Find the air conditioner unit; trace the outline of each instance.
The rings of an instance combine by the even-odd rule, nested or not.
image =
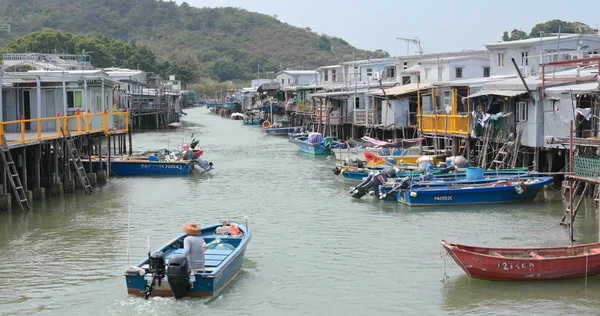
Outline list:
[[[379,80],[381,77],[381,73],[379,72],[373,72],[372,77],[375,80]]]

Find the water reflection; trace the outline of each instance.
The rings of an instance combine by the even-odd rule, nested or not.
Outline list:
[[[491,315],[513,315],[536,314],[540,311],[565,310],[566,314],[597,314],[597,307],[585,303],[591,301],[598,301],[600,297],[600,276],[590,277],[587,281],[587,287],[585,287],[585,279],[554,281],[526,282],[508,282],[479,280],[471,278],[465,275],[448,279],[443,285],[444,303],[444,310],[451,314],[460,315],[472,313]]]

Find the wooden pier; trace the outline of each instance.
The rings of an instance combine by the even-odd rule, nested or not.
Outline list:
[[[1,122],[0,135],[0,156],[1,160],[0,171],[4,176],[0,176],[0,210],[9,210],[14,206],[25,211],[33,208],[33,201],[42,200],[49,196],[59,196],[66,193],[74,193],[78,188],[87,194],[92,194],[94,186],[106,183],[109,174],[105,169],[92,174],[86,172],[82,165],[87,162],[82,160],[82,156],[90,157],[89,162],[91,166],[91,156],[98,156],[127,153],[127,143],[131,153],[131,138],[127,137],[130,132],[129,112],[116,112],[114,113],[82,114],[67,116],[59,116],[52,118],[26,119],[14,121]]]

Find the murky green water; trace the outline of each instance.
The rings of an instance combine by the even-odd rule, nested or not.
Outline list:
[[[443,209],[421,208],[410,209],[397,204],[370,199],[352,200],[347,193],[349,186],[331,172],[334,162],[326,157],[312,157],[302,154],[284,138],[266,137],[259,127],[251,127],[210,114],[206,109],[191,109],[182,130],[134,134],[134,150],[180,146],[194,132],[205,150],[205,158],[214,162],[216,169],[206,176],[167,178],[114,178],[91,197],[73,195],[36,204],[33,212],[0,213],[0,315],[44,314],[65,315],[396,315],[476,314],[497,315],[542,313],[552,315],[597,313],[600,296],[600,277],[589,278],[587,288],[582,280],[535,283],[486,282],[467,278],[449,257],[441,256],[440,239],[491,246],[546,246],[567,244],[568,232],[558,224],[562,212],[557,193],[546,191],[540,194],[536,202],[501,206],[456,207]],[[154,249],[179,233],[183,224],[191,221],[207,224],[226,219],[241,219],[247,217],[254,235],[249,245],[242,270],[233,282],[216,298],[175,300],[170,298],[155,298],[148,301],[127,295],[123,273],[128,263],[133,264],[145,256],[147,235]],[[580,243],[598,240],[597,214],[589,202],[577,217],[576,238]],[[129,256],[127,226],[129,206],[132,210]],[[444,282],[444,269],[449,278]]]

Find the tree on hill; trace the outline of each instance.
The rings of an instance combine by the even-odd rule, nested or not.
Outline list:
[[[59,31],[51,29],[43,29],[45,30],[29,33],[23,37],[7,43],[0,53],[20,53],[29,52],[85,54],[90,55],[92,59],[92,65],[99,68],[120,67],[143,70],[147,72],[158,73],[161,77],[166,78],[170,75],[174,75],[184,83],[191,83],[195,81],[197,76],[193,70],[176,62],[158,62],[155,54],[147,46],[128,43],[103,36],[98,36],[93,38]]]
[[[140,0],[52,0],[36,1],[36,5],[31,5],[31,1],[15,0],[2,0],[0,4],[0,22],[12,24],[12,30],[0,38],[0,46],[27,34],[47,27],[73,33],[84,34],[93,39],[102,36],[123,41],[120,47],[108,47],[116,61],[137,69],[137,62],[141,59],[140,68],[152,66],[143,60],[149,55],[136,48],[131,53],[124,44],[145,47],[163,61],[176,62],[193,70],[197,77],[218,79],[228,77],[237,80],[247,80],[254,77],[256,65],[260,63],[260,68],[271,71],[303,64],[306,69],[313,69],[320,66],[339,63],[343,56],[354,55],[356,59],[378,58],[385,57],[387,53],[380,51],[375,52],[357,49],[342,39],[306,31],[305,27],[295,27],[270,16],[232,7],[210,8],[195,8],[186,3],[179,5],[174,1]],[[96,62],[109,63],[110,59],[101,59],[107,56],[92,43],[79,43],[79,48],[92,51],[99,56],[92,56]],[[223,73],[227,60],[237,64],[232,75]],[[47,39],[45,51],[53,50],[60,39]],[[128,60],[123,55],[135,55],[135,51],[141,55]]]
[[[503,34],[502,39],[504,41],[511,41],[544,36],[548,36],[559,33],[559,31],[564,34],[569,34],[580,33],[584,34],[597,33],[597,30],[592,29],[589,25],[579,22],[569,22],[555,19],[547,22],[537,24],[534,26],[529,34],[523,31],[517,29],[513,29],[510,34],[506,30]]]

